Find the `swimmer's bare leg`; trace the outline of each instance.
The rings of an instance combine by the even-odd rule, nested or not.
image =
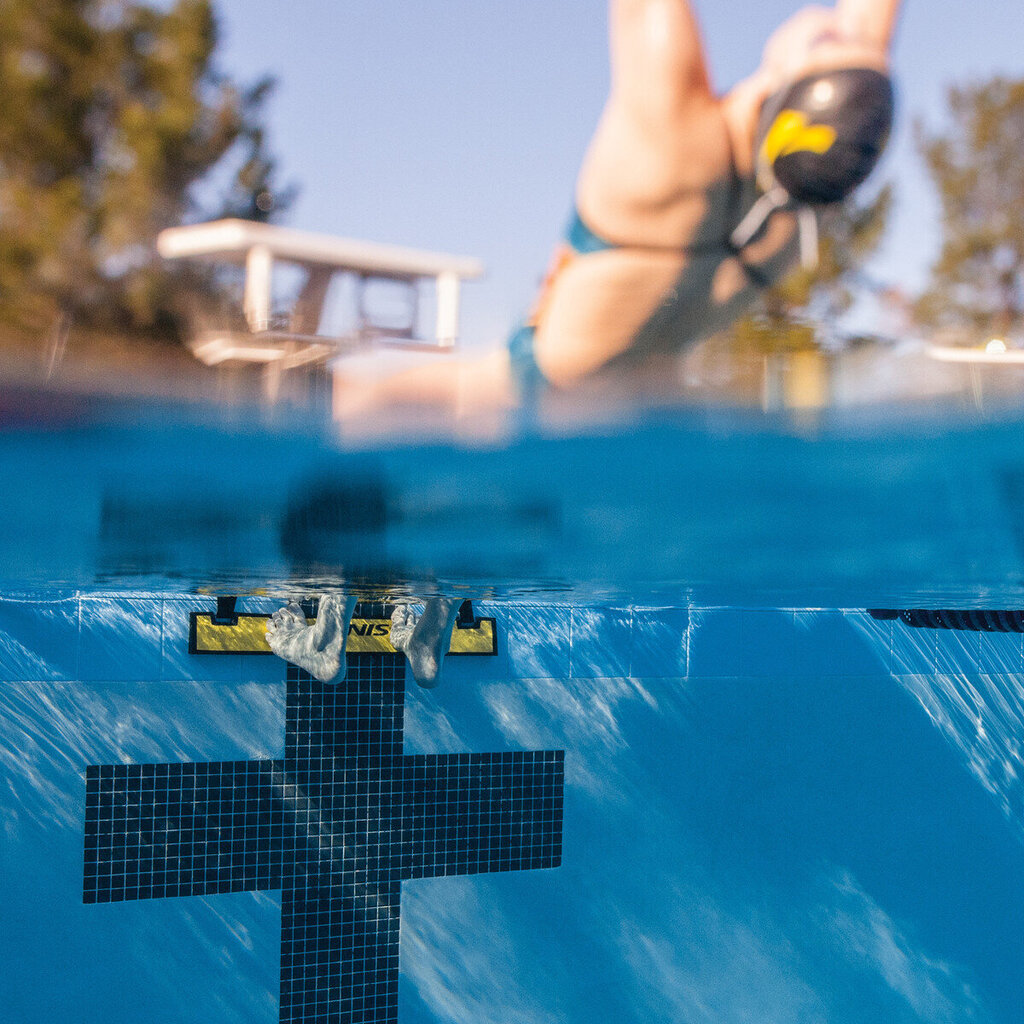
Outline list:
[[[433,688],[438,684],[444,657],[448,651],[461,600],[437,597],[428,600],[421,616],[416,616],[410,605],[397,605],[392,615],[390,641],[396,649],[404,652],[416,682],[423,688]]]
[[[341,595],[325,595],[320,598],[317,618],[313,624],[307,624],[305,615],[298,603],[293,601],[273,614],[267,624],[267,642],[273,652],[287,661],[303,669],[323,683],[341,683],[346,677],[346,648],[350,622],[357,602],[355,596]]]

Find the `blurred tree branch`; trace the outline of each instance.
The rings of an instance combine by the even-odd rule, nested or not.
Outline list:
[[[1024,81],[998,77],[983,83],[948,90],[949,122],[944,132],[931,134],[920,124],[917,130],[919,145],[937,189],[942,207],[942,249],[932,269],[932,284],[919,301],[916,312],[921,322],[933,327],[959,329],[975,340],[1024,333],[1024,104]]]
[[[273,83],[267,79],[243,89],[219,71],[214,61],[219,32],[211,0],[179,0],[159,8],[130,0],[0,0],[0,221],[0,321],[39,332],[63,316],[87,325],[173,336],[182,297],[205,284],[191,271],[165,266],[155,254],[155,237],[163,227],[226,214],[264,220],[287,204],[291,193],[274,189],[275,163],[267,151],[262,116]],[[226,181],[217,196],[218,177]]]

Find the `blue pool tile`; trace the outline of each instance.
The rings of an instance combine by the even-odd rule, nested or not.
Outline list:
[[[163,625],[161,675],[162,680],[187,680],[236,682],[252,678],[252,667],[248,672],[244,671],[244,662],[260,660],[276,662],[277,658],[250,656],[213,654],[189,655],[188,642],[191,611],[203,611],[207,605],[202,598],[189,599],[169,599],[163,601]]]
[[[442,676],[442,683],[469,684],[503,681],[509,678],[509,661],[503,640],[499,639],[498,654],[494,656],[455,656],[447,658],[444,664]],[[407,674],[407,681],[412,679],[411,674]]]
[[[510,674],[509,657],[509,617],[506,609],[483,602],[474,602],[474,613],[481,618],[494,617],[495,621],[497,655],[477,656],[457,656],[446,659],[443,671],[443,681],[451,681],[457,683],[478,683],[508,680]]]
[[[686,677],[688,670],[688,638],[690,618],[688,610],[683,608],[635,608],[633,612],[631,646],[630,675],[637,678],[675,678]]]
[[[571,612],[570,676],[580,678],[627,677],[630,673],[631,624],[632,616],[629,609],[601,607],[586,608],[574,607]]]
[[[992,675],[1019,674],[1024,666],[1024,652],[1022,652],[1022,635],[1016,633],[984,632],[978,634],[979,673]]]
[[[894,620],[892,624],[892,672],[896,675],[923,675],[934,674],[936,670],[937,646],[939,630],[912,627],[899,620]]]
[[[841,612],[849,632],[857,640],[850,640],[860,645],[866,655],[870,657],[870,666],[868,670],[871,674],[879,672],[887,675],[891,670],[892,646],[892,621],[872,618],[867,611],[860,609],[846,609]],[[849,674],[862,674],[858,672]]]
[[[694,677],[760,677],[792,672],[796,663],[795,646],[797,639],[792,612],[774,610],[700,609],[691,611],[690,624],[689,676]]]
[[[553,605],[515,606],[510,612],[508,637],[509,673],[511,678],[568,678],[570,673],[571,611],[569,607]]]
[[[888,674],[890,661],[890,636],[887,629],[876,639],[863,628],[858,618],[840,610],[796,610],[794,614],[794,639],[792,653],[792,672],[797,675],[809,675],[817,677],[840,677]]]
[[[893,620],[873,617],[865,610],[846,610],[842,613],[850,629],[861,638],[866,646],[871,650],[880,670],[885,673],[892,673],[892,643],[894,624]]]
[[[241,678],[243,682],[262,683],[284,683],[287,665],[284,660],[274,655],[261,654],[241,656],[239,659],[241,663]],[[196,656],[205,662],[210,656]]]
[[[158,599],[135,599],[119,597],[88,597],[81,600],[81,642],[79,662],[79,678],[83,681],[148,681],[161,679],[162,655],[162,601]]]
[[[198,655],[193,658],[205,673],[217,672],[217,667],[212,664],[214,658],[239,662],[242,681],[257,683],[281,683],[285,680],[286,662],[271,654],[248,654],[236,658],[225,655]],[[264,615],[269,616],[289,602],[286,598],[263,595],[242,595],[237,598],[235,610],[239,613]],[[216,597],[198,597],[192,610],[213,612],[216,606]],[[232,667],[226,667],[224,676],[203,675],[203,678],[237,678]]]
[[[976,674],[979,670],[981,638],[978,632],[967,630],[936,630],[936,672],[945,675],[955,675]]]
[[[79,602],[76,597],[50,601],[0,600],[0,681],[30,680],[69,680],[77,678],[79,646]]]

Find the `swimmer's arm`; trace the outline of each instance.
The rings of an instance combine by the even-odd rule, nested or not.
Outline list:
[[[888,52],[900,11],[902,0],[837,0],[835,7],[835,16],[838,29],[842,35],[871,44],[884,52]]]

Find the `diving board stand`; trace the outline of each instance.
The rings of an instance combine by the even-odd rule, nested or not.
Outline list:
[[[231,362],[264,364],[266,397],[275,399],[283,370],[324,362],[379,342],[396,343],[407,347],[450,350],[458,339],[460,282],[481,277],[484,268],[479,260],[315,233],[241,219],[225,219],[167,229],[158,235],[157,250],[164,259],[191,259],[240,265],[244,272],[243,310],[245,329],[200,330],[189,344],[194,355],[209,366]],[[353,275],[356,287],[355,327],[340,337],[319,334],[328,289],[337,275]],[[409,321],[396,326],[376,322],[366,302],[367,286],[380,280],[406,286],[409,303]],[[279,327],[272,310],[274,268],[283,263],[303,268],[307,275],[285,325]],[[418,284],[433,280],[437,308],[432,338],[416,336]]]
[[[929,357],[938,361],[961,364],[1002,366],[1013,365],[1020,366],[1024,365],[1024,350],[994,347],[990,345],[983,347],[940,346],[936,345],[930,346],[926,350]]]

